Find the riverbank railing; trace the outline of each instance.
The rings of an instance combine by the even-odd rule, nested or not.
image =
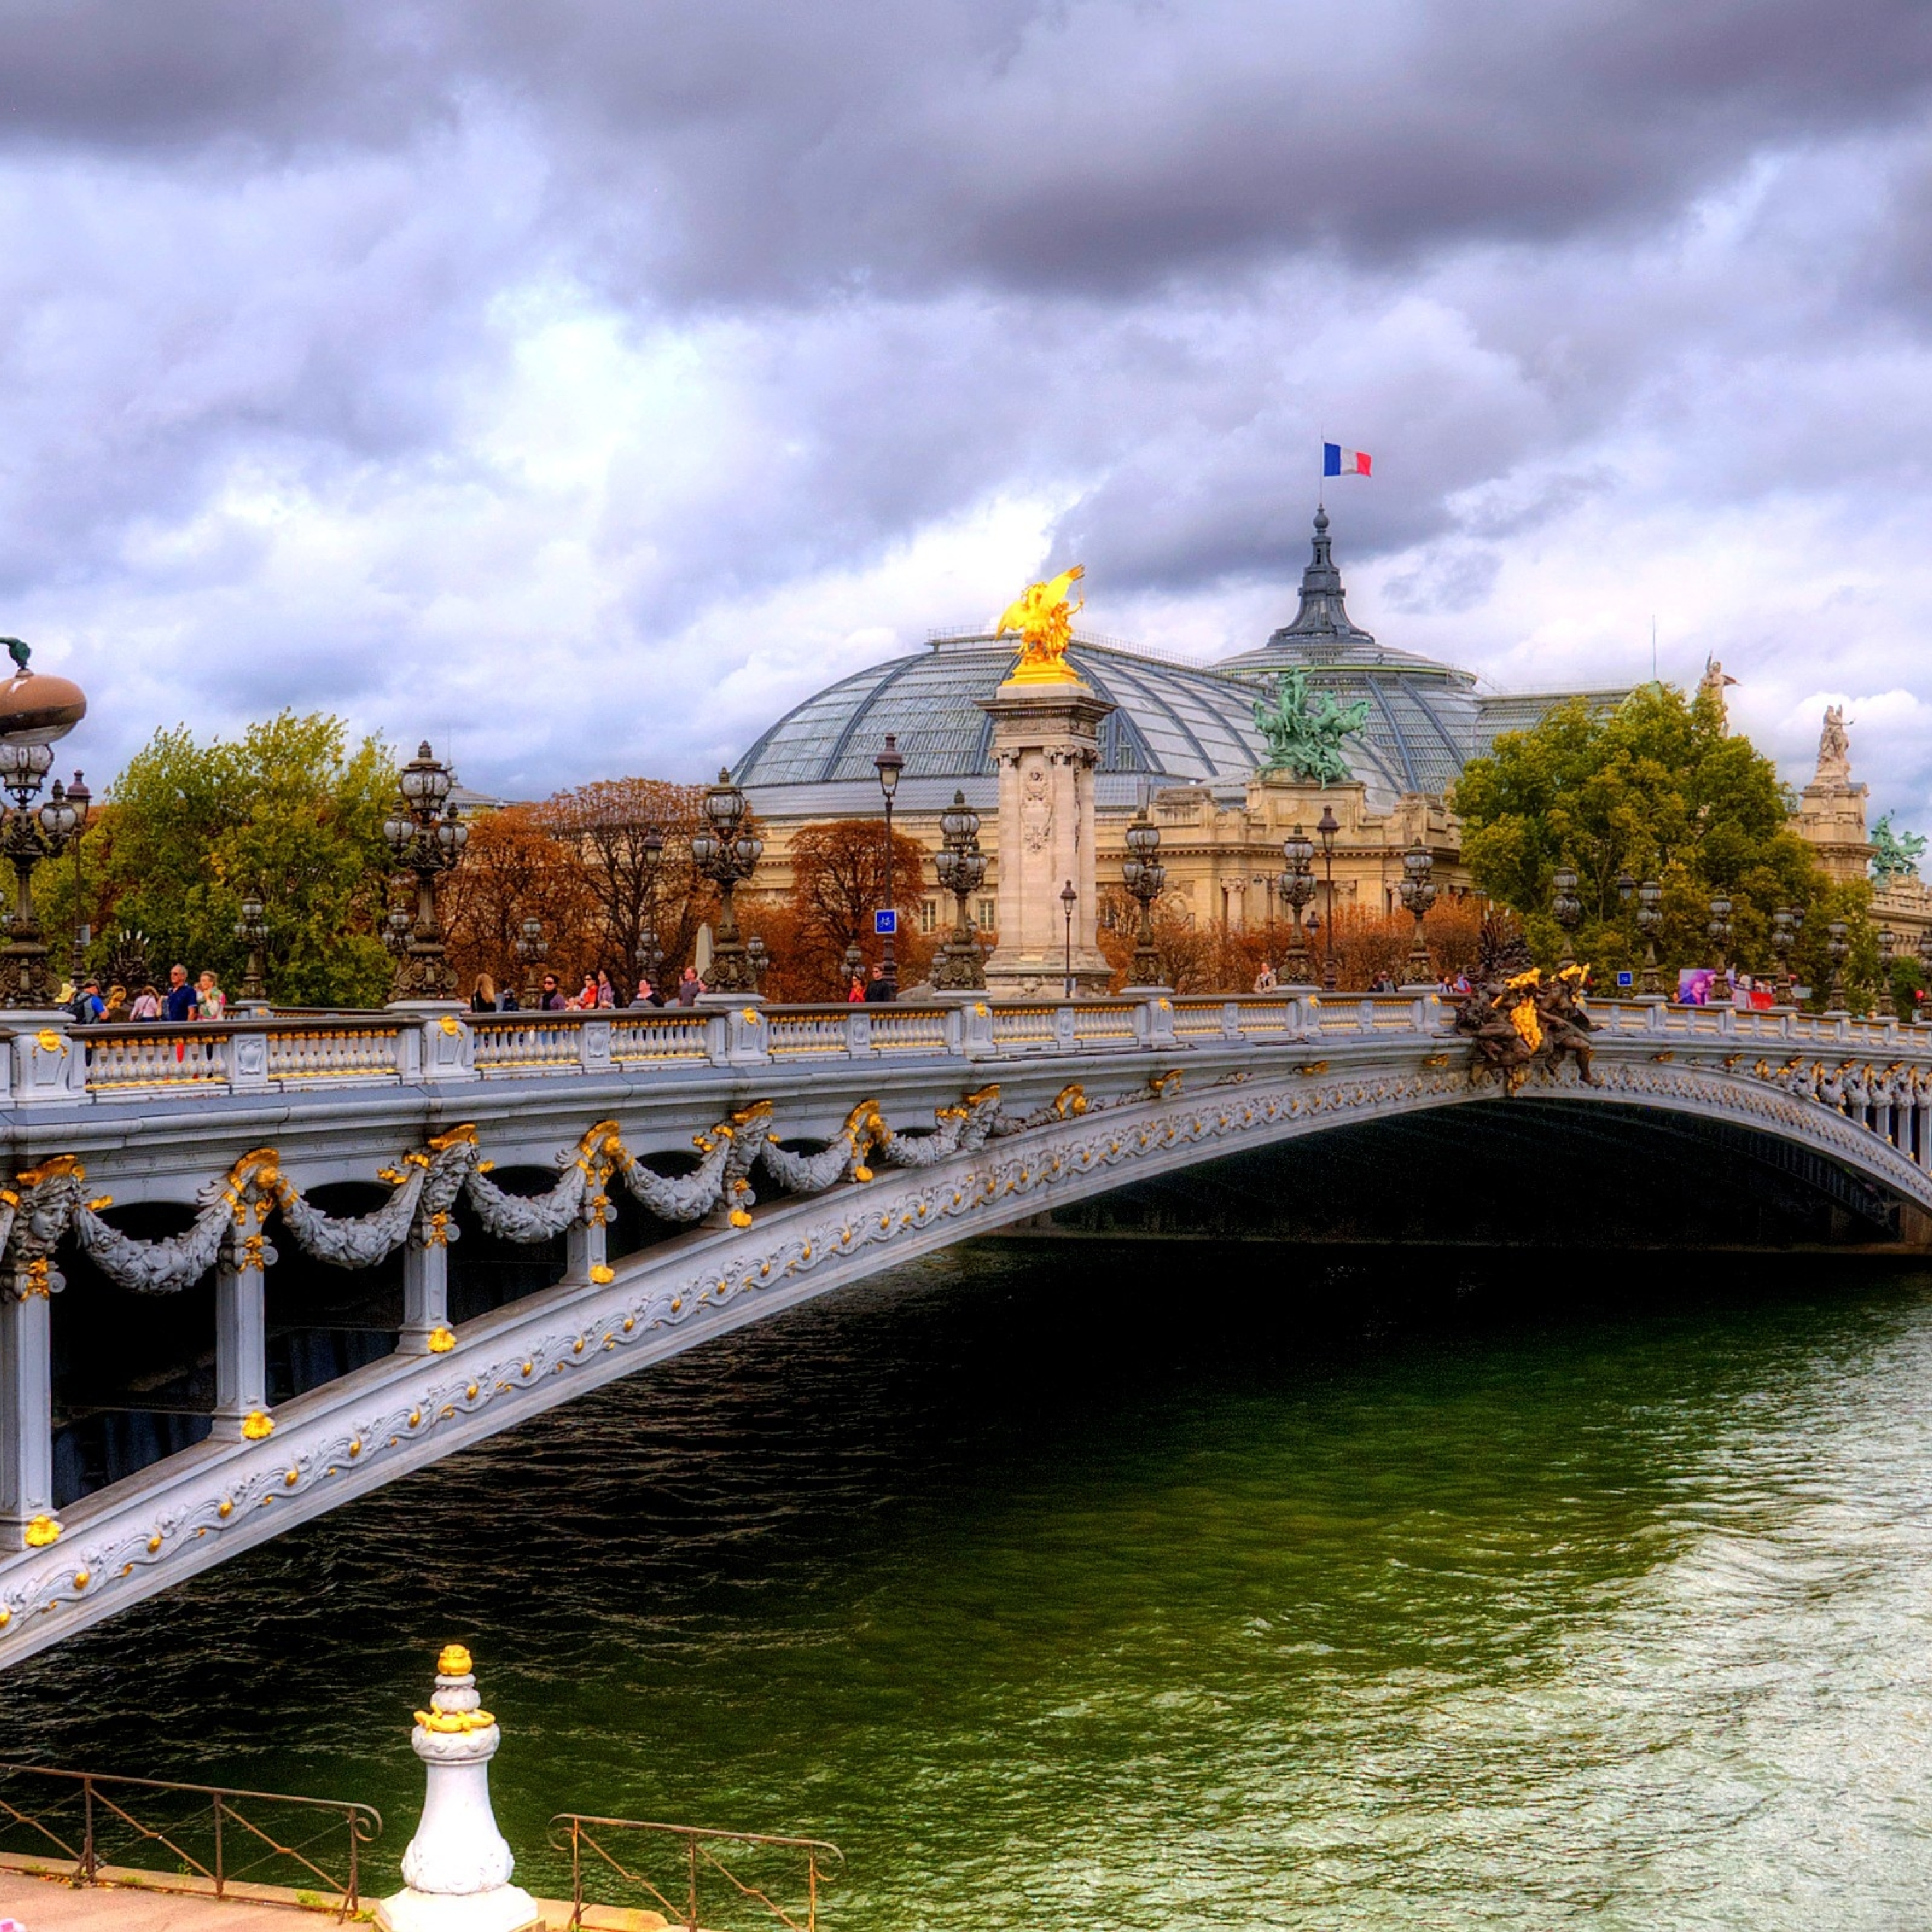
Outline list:
[[[551,1848],[569,1856],[572,1873],[572,1928],[581,1928],[586,1905],[614,1901],[586,1900],[586,1878],[605,1877],[649,1895],[672,1924],[690,1932],[730,1932],[736,1924],[780,1924],[795,1932],[817,1932],[818,1901],[826,1886],[844,1868],[844,1855],[835,1844],[811,1838],[740,1832],[565,1812],[552,1817],[549,1830]],[[782,1885],[803,1888],[804,1898],[773,1897]],[[656,1855],[656,1876],[644,1869]]]
[[[137,1883],[158,1847],[173,1858],[179,1875],[201,1880],[220,1899],[254,1885],[289,1882],[344,1921],[361,1910],[362,1850],[382,1832],[380,1814],[367,1804],[0,1762],[0,1855],[16,1868],[46,1868],[79,1886]]]

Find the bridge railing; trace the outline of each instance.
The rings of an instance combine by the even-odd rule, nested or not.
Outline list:
[[[159,1095],[316,1091],[358,1084],[397,1084],[452,1078],[508,1078],[673,1068],[934,1056],[976,1060],[1242,1040],[1318,1042],[1444,1031],[1453,1022],[1454,997],[1426,992],[1167,996],[1131,992],[1107,999],[992,1003],[970,998],[934,1004],[741,1005],[473,1015],[456,1010],[230,1016],[220,1022],[120,1024],[70,1030],[65,1022],[0,1034],[1,1104],[93,1099],[110,1103]],[[1599,1025],[1612,1036],[1749,1042],[1767,1051],[1932,1054],[1932,1027],[1902,1021],[1631,1000],[1592,1002]]]

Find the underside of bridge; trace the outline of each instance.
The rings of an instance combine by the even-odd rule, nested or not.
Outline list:
[[[1932,1252],[1932,1216],[1818,1152],[1736,1124],[1652,1109],[1526,1095],[1355,1124],[1162,1175],[1031,1218],[1006,1232],[1009,1238],[1449,1246],[1868,1252],[1904,1256]]]

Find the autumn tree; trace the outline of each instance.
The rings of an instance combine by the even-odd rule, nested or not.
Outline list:
[[[634,971],[638,945],[646,930],[652,932],[670,969],[691,958],[699,928],[716,908],[715,891],[692,863],[689,839],[703,824],[704,788],[633,777],[592,783],[556,794],[536,808],[535,821],[574,854],[590,902],[594,936],[588,964],[628,979]]]
[[[523,986],[526,973],[516,949],[524,920],[533,916],[542,922],[550,950],[542,970],[556,972],[560,982],[572,989],[587,965],[594,970],[597,938],[596,901],[578,850],[556,836],[542,820],[540,808],[520,804],[474,818],[461,863],[442,885],[440,903],[451,963],[466,992],[479,974],[489,973],[499,988]]]
[[[886,905],[886,836],[882,820],[867,819],[829,821],[807,826],[793,840],[792,944],[798,955],[787,976],[811,988],[800,996],[832,1000],[843,996],[847,987],[842,962],[848,945],[856,938],[867,970],[882,957],[881,944],[873,932],[874,911]],[[927,855],[916,841],[896,831],[892,836],[892,902],[901,915],[895,956],[901,985],[911,984],[923,974],[933,950],[933,940],[916,932],[918,907],[926,895]]]

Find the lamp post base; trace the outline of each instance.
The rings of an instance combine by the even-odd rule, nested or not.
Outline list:
[[[384,1932],[542,1932],[544,1916],[533,1898],[520,1887],[507,1885],[488,1892],[464,1894],[424,1894],[409,1888],[381,1901],[376,1907],[374,1923]]]

